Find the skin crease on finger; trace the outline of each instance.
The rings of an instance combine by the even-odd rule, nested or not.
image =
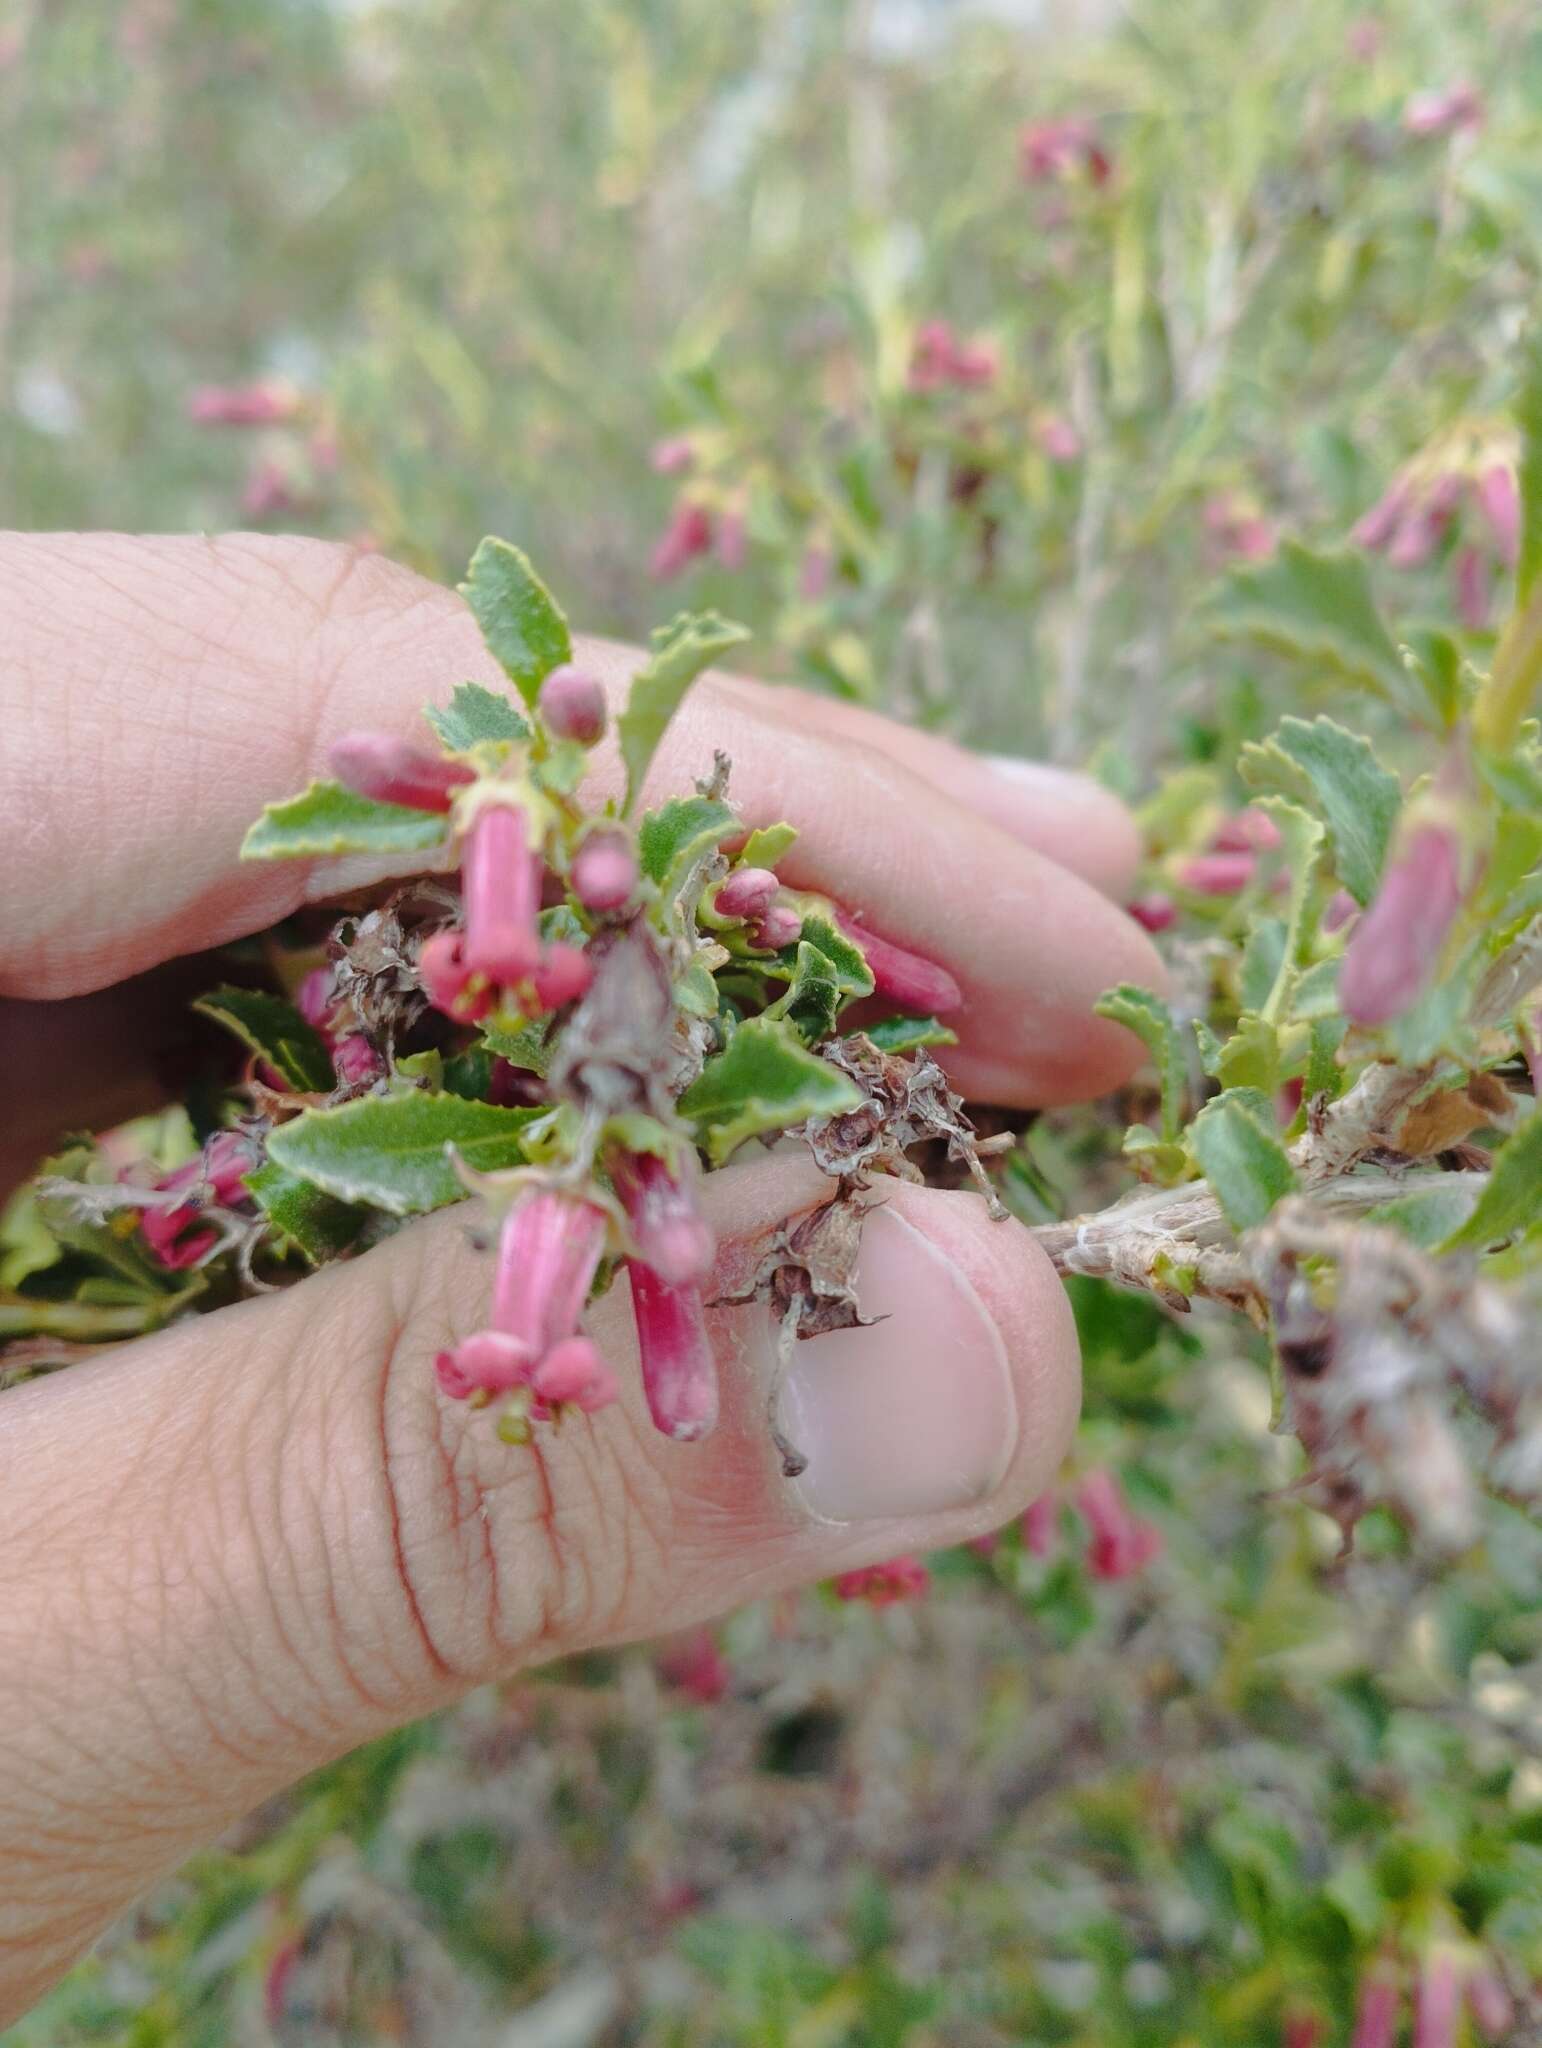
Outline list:
[[[232,537],[221,541],[16,538],[0,541],[0,604],[21,621],[20,646],[0,667],[11,739],[0,765],[0,817],[28,819],[18,866],[41,879],[5,907],[0,986],[12,993],[64,994],[120,977],[157,958],[271,923],[303,893],[322,899],[349,880],[334,862],[304,874],[235,868],[233,854],[260,801],[292,792],[324,768],[327,740],[361,724],[411,732],[418,708],[470,673],[496,681],[460,600],[391,564],[328,544]],[[1090,884],[1024,842],[1029,831],[1103,850],[1091,864],[1108,883],[1129,859],[1128,823],[1100,792],[1089,801],[1083,833],[1068,831],[1068,805],[1025,800],[1019,838],[915,772],[922,747],[943,781],[958,778],[958,753],[855,712],[730,678],[700,685],[665,742],[649,791],[689,786],[720,746],[736,759],[735,795],[751,824],[790,815],[804,835],[783,866],[793,885],[830,890],[880,932],[948,965],[966,990],[960,1045],[945,1062],[965,1091],[1006,1104],[1058,1101],[1117,1085],[1142,1057],[1129,1034],[1088,1014],[1098,993],[1121,979],[1160,985],[1161,966],[1147,939]],[[613,687],[623,682],[636,657],[595,644],[589,654]]]

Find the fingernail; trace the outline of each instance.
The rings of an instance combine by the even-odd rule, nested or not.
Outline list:
[[[987,754],[981,757],[987,765],[1004,778],[1027,791],[1064,793],[1070,783],[1085,783],[1085,778],[1036,760],[996,754]]]
[[[797,1343],[777,1408],[781,1433],[809,1462],[796,1484],[807,1510],[825,1521],[850,1522],[936,1513],[965,1506],[988,1495],[1004,1476],[1019,1435],[1015,1389],[1001,1334],[969,1281],[933,1243],[888,1206],[870,1212],[864,1224],[857,1283],[863,1314],[886,1319],[871,1326],[828,1333]]]

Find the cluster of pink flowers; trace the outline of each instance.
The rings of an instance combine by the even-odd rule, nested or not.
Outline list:
[[[962,340],[948,322],[937,318],[923,323],[915,333],[907,378],[909,389],[922,394],[946,388],[983,388],[995,382],[1001,362],[995,345],[986,339]]]
[[[269,377],[242,384],[198,386],[187,399],[187,415],[193,423],[201,427],[286,430],[266,435],[252,460],[241,489],[240,509],[244,517],[258,524],[296,513],[315,501],[325,477],[337,468],[340,453],[334,432],[325,424],[316,424],[316,403],[290,381]]]
[[[1062,182],[1083,175],[1095,186],[1104,186],[1112,175],[1113,163],[1093,121],[1085,117],[1073,116],[1028,123],[1018,132],[1018,160],[1021,177],[1028,183]]]
[[[1479,1951],[1448,1942],[1436,1942],[1419,1963],[1413,1982],[1413,2048],[1455,2048],[1462,2035],[1463,2005],[1483,2038],[1495,2042],[1509,2039],[1515,2016],[1512,1995],[1491,1959]],[[1404,1999],[1403,1972],[1395,1955],[1380,1958],[1361,1982],[1350,2048],[1396,2048]]]
[[[145,1243],[161,1265],[176,1271],[197,1265],[217,1248],[221,1233],[203,1219],[210,1204],[230,1209],[250,1200],[243,1179],[259,1162],[258,1150],[250,1140],[233,1131],[221,1131],[209,1139],[198,1158],[158,1178],[152,1185],[157,1193],[182,1195],[184,1200],[142,1209],[138,1225]]]
[[[296,1007],[326,1043],[340,1084],[353,1087],[362,1086],[381,1078],[385,1070],[384,1060],[364,1033],[348,1029],[333,992],[333,977],[329,968],[315,968],[304,977],[296,994]]]
[[[1475,521],[1464,523],[1464,535],[1451,560],[1456,606],[1465,626],[1480,630],[1488,621],[1491,577],[1495,566],[1512,569],[1517,559],[1520,527],[1519,493],[1513,464],[1481,452],[1475,460],[1444,464],[1421,460],[1400,470],[1385,493],[1355,525],[1351,538],[1367,549],[1384,554],[1391,567],[1413,570],[1430,562],[1463,509],[1476,513]]]
[[[1161,1551],[1163,1538],[1155,1526],[1139,1518],[1130,1507],[1119,1478],[1103,1467],[1085,1472],[1071,1490],[1071,1501],[1091,1532],[1084,1562],[1096,1578],[1116,1582],[1138,1575]],[[1043,1559],[1053,1555],[1059,1539],[1061,1493],[1054,1489],[1030,1505],[1021,1522],[1024,1545],[1031,1555]]]
[[[922,1597],[930,1586],[930,1576],[926,1567],[918,1558],[906,1554],[881,1563],[848,1571],[837,1576],[831,1584],[837,1598],[846,1602],[862,1601],[871,1606],[882,1607]]]

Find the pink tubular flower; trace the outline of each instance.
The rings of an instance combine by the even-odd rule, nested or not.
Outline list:
[[[1325,2024],[1317,2013],[1303,2008],[1299,2008],[1286,2014],[1282,2027],[1281,2048],[1319,2048],[1326,2035]]]
[[[301,406],[301,393],[294,387],[279,380],[267,379],[245,385],[227,386],[208,385],[197,388],[189,397],[187,410],[193,424],[247,427],[279,424],[294,419]]]
[[[1034,436],[1041,451],[1049,460],[1058,464],[1068,464],[1077,460],[1082,452],[1081,437],[1071,422],[1058,415],[1047,415],[1035,425]]]
[[[360,731],[343,735],[329,750],[329,765],[336,779],[355,792],[373,800],[433,812],[449,812],[456,789],[474,779],[472,768],[385,734]]]
[[[442,1390],[453,1399],[466,1399],[476,1391],[509,1391],[527,1379],[533,1363],[529,1345],[497,1330],[487,1330],[465,1339],[453,1352],[441,1352],[436,1359],[437,1374]]]
[[[778,951],[797,942],[802,930],[802,919],[799,913],[788,905],[773,903],[750,931],[751,944],[763,950]]]
[[[420,983],[433,1006],[457,1021],[474,1023],[486,1016],[494,1005],[495,992],[485,984],[472,991],[473,971],[466,961],[463,931],[446,929],[431,935],[420,947],[417,972]]]
[[[661,438],[653,444],[649,453],[650,466],[657,473],[663,475],[678,475],[688,472],[695,463],[695,446],[690,436],[682,434]]]
[[[1410,506],[1410,491],[1406,480],[1400,476],[1395,478],[1379,500],[1360,517],[1351,530],[1351,539],[1358,545],[1372,551],[1379,551],[1387,545],[1401,524]]]
[[[1359,913],[1360,907],[1355,897],[1340,887],[1330,898],[1323,911],[1320,928],[1326,935],[1332,935],[1347,926]]]
[[[757,920],[763,918],[773,902],[780,886],[778,878],[772,870],[754,867],[742,867],[733,871],[717,890],[712,907],[718,917]]]
[[[1455,829],[1442,823],[1416,825],[1388,866],[1375,899],[1354,926],[1344,954],[1339,980],[1339,1004],[1352,1022],[1365,1026],[1383,1025],[1407,1011],[1433,979],[1443,947],[1462,906],[1461,850]]]
[[[696,1442],[709,1434],[717,1422],[719,1399],[717,1368],[707,1333],[699,1286],[670,1286],[646,1263],[628,1261],[644,1388],[653,1422],[661,1433],[677,1442]]]
[[[700,1705],[715,1705],[726,1695],[731,1682],[733,1671],[710,1629],[701,1628],[665,1647],[657,1657],[656,1668],[661,1678]]]
[[[550,946],[531,979],[535,1001],[542,1012],[558,1010],[582,997],[593,983],[594,971],[587,950],[560,941]]]
[[[1518,557],[1520,522],[1519,494],[1515,470],[1507,463],[1494,463],[1484,469],[1477,479],[1474,494],[1478,508],[1490,528],[1498,554],[1506,566],[1513,567]]]
[[[468,834],[462,869],[466,921],[464,955],[467,967],[501,984],[515,984],[527,978],[540,963],[540,943],[536,920],[539,908],[540,866],[529,847],[525,815],[513,805],[489,805],[478,814]]]
[[[677,502],[668,524],[651,557],[650,572],[655,581],[667,581],[680,574],[693,560],[709,551],[713,540],[713,526],[710,512],[701,501],[685,498]]]
[[[1026,183],[1063,181],[1083,169],[1094,185],[1103,185],[1112,173],[1112,161],[1100,142],[1094,124],[1087,118],[1074,116],[1029,123],[1018,134],[1019,171]]]
[[[1469,81],[1460,81],[1446,88],[1421,92],[1410,97],[1403,110],[1403,126],[1410,135],[1423,138],[1448,135],[1481,127],[1484,117],[1484,106],[1481,96]]]
[[[911,1013],[942,1015],[961,1008],[965,997],[955,978],[942,966],[877,936],[844,911],[837,908],[835,917],[840,929],[859,944],[874,979],[875,992]]]
[[[991,385],[1000,370],[999,355],[995,345],[987,340],[961,341],[947,321],[936,319],[922,323],[916,330],[907,377],[908,388],[917,393],[928,393],[950,385],[962,388],[977,388]]]
[[[832,1583],[836,1597],[847,1602],[861,1600],[872,1606],[881,1607],[920,1597],[929,1589],[930,1579],[926,1566],[913,1555],[905,1554],[882,1563],[839,1574]]]
[[[319,967],[309,971],[303,978],[296,993],[295,1001],[297,1009],[307,1022],[317,1029],[326,1032],[331,1018],[333,974],[329,967]]]
[[[1505,1982],[1495,1969],[1485,1966],[1477,1969],[1469,1978],[1466,1988],[1467,2003],[1474,2021],[1486,2039],[1496,2042],[1509,2040],[1515,2017],[1514,2004]]]
[[[1042,1559],[1049,1557],[1055,1550],[1059,1527],[1059,1502],[1057,1494],[1053,1490],[1033,1501],[1022,1516],[1021,1527],[1024,1546],[1032,1556]]]
[[[587,748],[594,745],[603,736],[607,721],[607,705],[603,686],[597,676],[575,664],[565,663],[550,672],[541,685],[539,696],[540,711],[554,737],[575,742]]]
[[[579,1334],[564,1340],[539,1361],[530,1375],[530,1387],[541,1403],[549,1405],[572,1404],[585,1413],[594,1413],[618,1399],[617,1383],[591,1340]]]
[[[1394,2048],[1401,2002],[1401,1989],[1395,1969],[1386,1962],[1378,1965],[1361,1980],[1354,2029],[1350,2048]]]
[[[637,859],[629,836],[621,830],[601,828],[588,834],[573,857],[571,876],[574,893],[588,911],[604,914],[622,909],[633,899],[639,879]]]
[[[358,1086],[377,1079],[385,1072],[385,1061],[363,1033],[348,1033],[336,1039],[331,1046],[335,1071],[340,1082],[349,1086]]]
[[[1413,2038],[1413,2048],[1456,2048],[1462,1989],[1455,1953],[1447,1947],[1432,1949],[1424,1959],[1417,1984]]]
[[[187,1192],[191,1199],[165,1207],[144,1209],[140,1217],[140,1231],[148,1247],[160,1263],[176,1271],[195,1265],[218,1243],[218,1231],[199,1222],[209,1201],[223,1207],[234,1207],[249,1199],[243,1177],[259,1162],[252,1143],[235,1131],[221,1131],[208,1140],[200,1157],[161,1177],[154,1183],[158,1193]]]
[[[260,521],[280,517],[297,509],[298,503],[289,475],[281,465],[271,460],[262,460],[253,465],[244,482],[240,498],[240,509],[244,517]]]
[[[1253,880],[1257,864],[1256,854],[1250,851],[1219,851],[1190,857],[1179,866],[1176,878],[1181,886],[1202,896],[1221,897],[1239,894]]]
[[[1131,902],[1127,907],[1127,914],[1148,933],[1157,934],[1169,929],[1176,921],[1178,914],[1177,907],[1172,898],[1163,892],[1152,892]]]
[[[1457,551],[1453,566],[1453,572],[1457,610],[1464,626],[1471,631],[1481,631],[1487,623],[1489,611],[1489,584],[1488,567],[1480,550],[1468,543]]]
[[[1161,1532],[1133,1515],[1117,1476],[1100,1467],[1085,1474],[1075,1490],[1076,1506],[1091,1528],[1092,1540],[1087,1555],[1088,1568],[1100,1579],[1115,1581],[1135,1576],[1161,1551]]]
[[[664,1159],[652,1154],[616,1151],[607,1162],[616,1193],[626,1213],[631,1233],[642,1260],[667,1286],[680,1287],[701,1281],[711,1269],[716,1250],[716,1237],[697,1206],[693,1171],[686,1177],[678,1176]]]

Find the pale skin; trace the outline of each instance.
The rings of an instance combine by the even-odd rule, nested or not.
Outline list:
[[[12,1391],[0,1407],[0,2025],[27,2009],[134,1896],[222,1828],[306,1771],[487,1681],[578,1648],[643,1639],[836,1571],[981,1535],[1026,1505],[1053,1476],[1071,1437],[1079,1385],[1074,1331],[1059,1282],[1025,1230],[989,1220],[976,1197],[894,1185],[873,1243],[871,1279],[896,1332],[848,1354],[843,1413],[806,1409],[848,1516],[788,1488],[766,1435],[763,1313],[715,1311],[726,1388],[724,1422],[706,1446],[675,1446],[652,1432],[637,1389],[630,1303],[618,1287],[588,1318],[625,1390],[618,1405],[517,1452],[435,1388],[432,1354],[485,1322],[489,1276],[461,1209],[420,1222],[363,1258]],[[62,1131],[105,1124],[159,1100],[152,1051],[210,970],[190,957],[348,886],[345,869],[239,866],[235,849],[257,808],[323,772],[328,741],[359,726],[414,734],[418,709],[467,677],[498,681],[458,598],[377,557],[305,540],[0,536],[0,965],[0,1197]],[[857,709],[724,676],[703,682],[666,741],[649,790],[683,790],[725,750],[744,816],[803,829],[783,872],[862,911],[874,929],[948,966],[969,1000],[948,1065],[958,1087],[999,1104],[1032,1105],[1099,1093],[1129,1076],[1140,1049],[1090,1008],[1113,981],[1161,981],[1148,941],[1115,907],[1134,877],[1136,835],[1121,807],[1087,781],[1042,770],[1014,776]],[[799,1156],[761,1154],[708,1179],[726,1291],[766,1229],[822,1198],[828,1185]],[[635,657],[593,641],[578,650],[622,694]],[[958,1469],[928,1470],[938,1428]],[[614,765],[601,748],[595,787],[613,787]]]

